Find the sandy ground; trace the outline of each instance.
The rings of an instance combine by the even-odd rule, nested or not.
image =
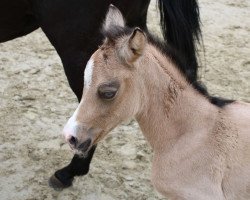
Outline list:
[[[60,134],[62,127],[77,106],[77,102],[67,83],[60,60],[56,53],[42,32],[38,30],[27,36],[0,45],[0,200],[47,200],[51,199],[68,200],[158,200],[164,198],[153,189],[150,182],[150,173],[152,153],[135,122],[117,128],[99,145],[93,160],[90,173],[84,177],[76,178],[74,186],[61,192],[55,191],[48,187],[47,181],[49,177],[55,170],[64,166],[71,160],[72,154],[67,144],[65,144]],[[250,0],[221,0],[215,1],[201,0],[200,4],[203,27],[205,54],[201,50],[200,61],[203,67],[199,72],[208,87],[211,93],[241,100],[250,101]],[[150,8],[150,26],[153,31],[159,32],[154,2]]]

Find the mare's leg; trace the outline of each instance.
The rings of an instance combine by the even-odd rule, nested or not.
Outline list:
[[[99,31],[109,5],[111,1],[87,0],[83,1],[79,0],[70,1],[66,0],[46,0],[42,1],[36,1],[34,9],[41,27],[52,44],[56,49],[62,61],[66,75],[68,79],[71,88],[79,100],[81,99],[83,87],[83,78],[85,66],[90,56],[101,42],[102,38]],[[84,175],[88,173],[91,160],[95,150],[94,146],[87,157],[81,158],[75,155],[69,165],[55,172],[55,174],[51,177],[50,182],[51,185],[56,188],[62,188],[70,186],[72,183],[74,176]],[[128,25],[133,26],[138,26],[146,30],[146,17],[149,0],[143,1],[144,0],[137,1],[130,0],[128,1],[120,0],[121,4],[117,7],[124,8],[123,12],[126,17]],[[129,2],[130,5],[124,5],[124,3]],[[135,1],[137,4],[134,6]],[[133,8],[132,11],[129,9]]]
[[[66,75],[68,79],[71,88],[74,92],[80,101],[82,95],[83,85],[84,65],[87,61],[90,56],[97,47],[100,42],[101,37],[97,31],[94,38],[100,38],[97,40],[93,40],[89,49],[88,48],[88,41],[86,41],[85,46],[84,45],[86,54],[81,51],[68,51],[67,48],[57,48],[58,52],[62,60]],[[84,175],[88,173],[90,164],[96,147],[93,147],[90,151],[87,157],[81,158],[75,154],[69,165],[55,172],[55,173],[50,179],[50,185],[56,189],[60,189],[71,186],[74,176]],[[126,15],[127,19],[127,22],[131,27],[138,26],[146,30],[146,18],[149,1],[147,0],[148,3],[144,3],[140,2],[130,14]],[[50,34],[46,33],[46,27],[45,32],[53,44],[54,39],[49,37]],[[119,3],[119,6],[126,7],[125,5]],[[128,12],[127,10],[123,10],[123,12]],[[77,42],[81,42],[80,38]],[[54,44],[55,48],[57,46]],[[90,33],[93,34],[93,32]]]
[[[89,153],[88,157],[84,158],[80,158],[76,154],[69,165],[55,172],[55,174],[51,177],[50,182],[54,188],[61,188],[66,187],[71,185],[73,180],[74,176],[78,176],[87,174],[89,170],[90,163],[94,153],[96,147],[93,147]],[[83,83],[84,67],[82,67],[81,63],[85,58],[89,58],[91,56],[84,54],[80,55],[76,52],[72,53],[67,52],[65,53],[59,54],[62,59],[64,67],[70,86],[74,92],[77,96],[79,101],[80,101],[82,94]],[[125,10],[121,11],[126,14],[126,20],[128,25],[132,27],[138,26],[143,29],[147,31],[146,20],[147,16],[147,12],[150,0],[139,0],[135,5],[135,1],[126,1],[122,0],[118,6]],[[96,41],[96,44],[91,44],[95,47],[92,49],[85,49],[85,51],[91,54],[97,46],[101,41]],[[95,37],[97,38],[101,38],[98,32]],[[123,8],[130,8],[130,10],[127,10]],[[123,5],[129,3],[132,5]],[[84,63],[88,62],[86,60]],[[87,48],[87,46],[84,47]]]
[[[41,1],[36,1],[34,8],[39,22],[42,29],[50,41],[57,51],[62,61],[65,72],[71,88],[80,102],[82,96],[84,71],[86,64],[92,53],[96,50],[102,39],[99,31],[109,5],[110,1],[88,0],[83,1],[79,0],[70,1],[66,0],[45,0]],[[90,164],[95,150],[94,146],[86,157],[81,158],[75,154],[69,165],[55,172],[53,176],[50,179],[50,185],[56,189],[61,189],[71,186],[74,176],[84,175],[88,173]]]
[[[81,99],[83,88],[83,80],[85,65],[90,56],[93,51],[90,51],[88,55],[81,52],[67,52],[59,54],[62,60],[65,72],[70,86],[73,91],[77,97],[79,102]],[[90,151],[87,157],[79,157],[78,155],[74,155],[69,165],[58,170],[52,176],[49,181],[50,186],[59,190],[71,186],[74,178],[76,176],[86,175],[89,170],[91,161],[96,147],[93,147]]]
[[[74,176],[80,176],[85,175],[88,173],[91,161],[96,147],[94,146],[89,152],[88,156],[83,158],[79,157],[78,155],[74,155],[74,156],[69,165],[61,169],[56,171],[54,175],[53,174],[49,181],[50,186],[54,188],[55,189],[62,189],[71,186],[74,178]]]
[[[79,157],[78,155],[74,155],[73,159],[71,160],[70,164],[63,168],[56,171],[49,181],[50,186],[51,186],[55,189],[62,189],[71,186],[74,176],[80,176],[85,175],[88,173],[91,161],[96,147],[93,147],[90,151],[87,157]],[[73,91],[77,97],[79,102],[81,100],[83,88],[83,80],[85,65],[90,56],[85,54],[82,52],[74,52],[72,53],[68,52],[65,54],[59,54],[63,62],[64,69],[70,86]],[[90,55],[93,52],[91,51]]]
[[[52,175],[49,181],[50,186],[57,190],[60,190],[67,187],[71,186],[75,176],[79,176],[86,175],[89,171],[91,161],[96,147],[92,147],[92,148],[86,157],[79,157],[78,155],[74,155],[69,165],[58,170]],[[85,66],[82,66],[82,63],[86,63],[90,55],[86,55],[81,53],[74,52],[71,56],[71,53],[62,54],[60,55],[62,59],[66,75],[71,88],[77,97],[79,102],[81,99],[83,88],[83,82],[84,70]]]

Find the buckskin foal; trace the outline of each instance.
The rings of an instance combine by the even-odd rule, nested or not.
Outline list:
[[[204,95],[189,83],[179,69],[181,64],[180,60],[167,48],[163,49],[147,34],[143,32],[138,28],[132,29],[124,27],[124,20],[118,9],[112,7],[107,15],[104,27],[105,40],[102,46],[93,54],[88,63],[85,71],[83,95],[79,106],[64,128],[64,134],[71,147],[79,154],[85,154],[116,126],[129,118],[135,117],[138,122],[143,133],[153,149],[152,183],[157,190],[169,199],[182,200],[250,200],[250,104],[234,101],[227,101]]]

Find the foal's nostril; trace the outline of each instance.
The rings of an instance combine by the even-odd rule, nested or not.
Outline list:
[[[75,148],[78,142],[77,138],[73,136],[70,136],[72,137],[68,140],[70,144],[74,146]]]

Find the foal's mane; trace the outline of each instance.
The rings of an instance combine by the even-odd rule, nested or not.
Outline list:
[[[188,72],[190,68],[187,63],[184,56],[182,56],[180,52],[179,52],[168,44],[157,37],[148,32],[144,32],[144,33],[147,37],[147,39],[148,43],[152,45],[158,49],[161,53],[167,57],[173,62],[174,66],[178,68],[179,71],[183,74],[186,79],[193,87],[195,89],[202,95],[206,97],[210,102],[211,103],[217,106],[222,108],[223,107],[230,103],[234,102],[234,100],[230,100],[218,97],[211,96],[208,92],[205,85],[200,82],[201,81],[196,80],[193,82],[191,82],[191,78]],[[102,33],[104,37],[109,41],[107,42],[113,43],[120,38],[125,36],[129,36],[133,33],[134,29],[133,28],[116,26],[112,26],[107,30],[102,30]]]

